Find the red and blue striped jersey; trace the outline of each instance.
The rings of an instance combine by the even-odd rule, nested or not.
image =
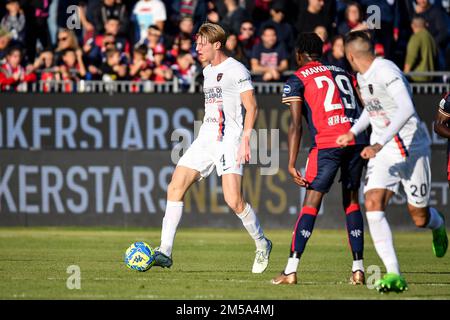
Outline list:
[[[302,113],[306,120],[313,142],[313,146],[322,149],[339,147],[336,143],[337,137],[349,131],[356,119],[358,119],[362,111],[361,105],[355,89],[356,81],[350,74],[340,67],[332,65],[325,65],[318,61],[313,61],[300,68],[288,79],[283,88],[282,103],[289,105],[294,101],[302,101]],[[361,134],[351,144],[367,144],[368,140],[366,134]]]

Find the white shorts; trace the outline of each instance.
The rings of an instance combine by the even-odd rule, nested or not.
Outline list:
[[[210,137],[205,137],[199,135],[188,149],[178,161],[177,166],[182,166],[190,168],[200,172],[200,180],[209,176],[215,168],[219,177],[224,174],[236,174],[243,175],[243,164],[237,165],[236,161],[240,143],[239,139],[234,140],[212,141]]]
[[[421,208],[428,206],[430,194],[431,180],[430,157],[430,150],[415,151],[411,153],[405,158],[399,154],[386,148],[381,150],[375,157],[369,160],[365,180],[364,193],[372,189],[387,189],[397,194],[400,183],[402,184],[406,195],[408,203],[416,207]]]

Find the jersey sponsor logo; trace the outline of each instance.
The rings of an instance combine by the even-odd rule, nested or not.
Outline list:
[[[329,117],[327,122],[328,124],[328,126],[333,126],[338,124],[342,124],[350,122],[350,123],[354,123],[354,119],[350,117],[339,115],[334,115],[336,116]]]
[[[224,73],[221,73],[217,74],[217,82],[220,82],[221,78],[222,80],[223,74]]]
[[[292,90],[290,85],[286,84],[285,84],[283,88],[283,97],[287,94],[291,93],[291,89]]]
[[[395,77],[395,78],[385,84],[387,88],[389,86],[398,80],[400,80],[400,78],[399,77]]]
[[[213,104],[222,103],[223,98],[222,93],[222,88],[218,86],[215,87],[207,88],[204,89],[205,101],[206,104]]]

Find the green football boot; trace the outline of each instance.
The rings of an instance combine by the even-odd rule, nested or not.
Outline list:
[[[432,246],[433,252],[434,253],[436,257],[443,257],[446,253],[448,245],[448,239],[445,224],[445,219],[443,215],[439,212],[439,214],[442,218],[444,222],[438,229],[432,230],[433,238]]]
[[[406,282],[404,278],[400,275],[393,273],[386,273],[383,278],[379,280],[375,283],[375,288],[376,288],[378,292],[383,293],[395,292],[399,293],[404,291],[408,289],[407,283]]]

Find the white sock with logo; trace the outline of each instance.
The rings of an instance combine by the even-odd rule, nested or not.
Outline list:
[[[367,211],[366,214],[371,236],[376,250],[379,256],[383,262],[385,266],[388,273],[400,274],[400,270],[393,243],[392,233],[387,220],[383,211]]]
[[[183,203],[182,201],[167,201],[165,213],[162,224],[161,243],[160,248],[161,252],[168,256],[171,256],[173,244],[178,225],[182,217]]]
[[[444,222],[442,218],[436,209],[432,207],[429,207],[429,214],[430,216],[429,221],[426,227],[432,230],[439,229],[437,228],[441,227]]]
[[[301,259],[297,258],[290,257],[288,260],[288,262],[285,268],[284,273],[287,275],[294,272],[297,272],[297,270],[300,260]]]
[[[242,213],[235,214],[241,219],[244,226],[248,232],[251,237],[255,240],[256,248],[260,250],[266,249],[267,245],[267,241],[264,235],[262,228],[256,215],[250,204],[246,203],[245,207]]]

